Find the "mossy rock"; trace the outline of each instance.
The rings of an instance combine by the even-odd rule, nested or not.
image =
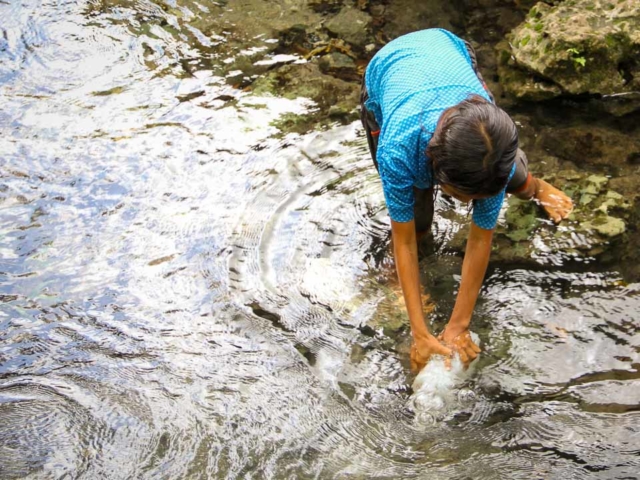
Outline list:
[[[530,101],[534,102],[547,100],[558,96],[562,93],[561,88],[553,83],[533,76],[525,69],[519,67],[516,62],[510,50],[510,45],[506,40],[497,44],[497,70],[500,81],[500,84],[506,93],[520,100]]]
[[[543,263],[547,260],[557,262],[559,258],[586,258],[608,254],[614,246],[611,239],[620,239],[627,230],[631,215],[632,201],[620,193],[609,187],[610,179],[605,176],[570,170],[565,170],[546,180],[561,188],[574,201],[574,209],[570,216],[557,227],[550,224],[541,208],[531,201],[523,201],[513,197],[509,198],[505,215],[505,222],[497,228],[492,257],[495,261],[515,263]]]
[[[640,64],[638,60],[640,52],[640,12],[637,0],[571,0],[553,6],[541,2],[532,7],[524,21],[512,31],[508,38],[509,46],[502,45],[499,52],[501,81],[506,91],[520,98],[535,97],[536,88],[548,94],[580,94],[610,95],[638,91],[640,87]],[[614,112],[627,113],[635,107],[620,108],[616,101]]]
[[[369,43],[373,41],[370,31],[372,19],[370,15],[360,10],[351,8],[343,8],[340,12],[325,23],[325,27],[330,33],[356,47],[362,49]]]
[[[463,10],[455,2],[444,2],[440,0],[394,0],[386,3],[385,22],[383,29],[388,38],[393,39],[405,34],[427,28],[443,28],[457,33],[462,34],[461,28],[464,24]]]
[[[258,79],[253,85],[253,93],[258,96],[271,95],[292,99],[305,98],[312,100],[317,107],[304,114],[288,114],[273,124],[284,132],[304,133],[315,127],[338,121],[345,122],[355,121],[358,117],[357,108],[359,96],[359,84],[345,81],[322,73],[316,63],[310,62],[305,64],[296,64],[283,66]]]
[[[631,166],[629,159],[640,151],[640,141],[632,135],[626,134],[614,129],[603,126],[585,125],[587,126],[572,126],[561,128],[556,127],[543,129],[540,133],[537,142],[542,149],[549,151],[559,158],[573,162],[577,165],[589,164],[620,168],[626,168]]]

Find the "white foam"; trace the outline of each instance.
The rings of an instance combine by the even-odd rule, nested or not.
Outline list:
[[[475,362],[474,361],[466,371],[457,353],[452,360],[450,369],[446,369],[444,356],[437,356],[432,358],[416,377],[412,385],[413,393],[409,400],[416,415],[416,424],[432,424],[442,419],[455,411],[463,408],[475,399],[475,394],[470,390],[462,388],[467,379],[471,376]],[[479,338],[472,332],[472,339],[477,343]]]

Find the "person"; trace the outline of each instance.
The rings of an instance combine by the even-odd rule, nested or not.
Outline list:
[[[466,366],[481,352],[469,335],[469,325],[490,257],[492,237],[503,201],[506,193],[537,201],[553,221],[558,222],[569,215],[573,203],[563,192],[529,173],[526,155],[518,147],[518,131],[511,117],[497,106],[478,69],[474,50],[468,42],[443,29],[428,29],[407,34],[392,41],[377,52],[366,68],[361,95],[361,116],[374,164],[379,174],[391,223],[393,253],[400,285],[405,299],[413,338],[410,357],[413,370],[421,369],[433,354],[449,356],[456,350]],[[433,214],[434,188],[437,184],[445,194],[464,202],[472,202],[473,212],[462,268],[461,283],[450,319],[438,339],[431,333],[424,320],[419,274],[417,241],[430,230]]]

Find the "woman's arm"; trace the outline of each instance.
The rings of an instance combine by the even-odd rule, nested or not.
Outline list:
[[[421,289],[419,275],[417,246],[415,228],[415,221],[403,222],[403,223],[391,221],[394,256],[398,275],[408,313],[414,342],[411,351],[412,368],[417,371],[427,363],[431,355],[438,354],[447,356],[451,355],[451,350],[440,343],[430,332],[424,320],[422,302],[420,293]]]
[[[463,263],[461,281],[455,305],[449,321],[443,333],[440,338],[445,344],[453,346],[459,352],[462,362],[466,364],[475,359],[480,350],[471,340],[468,331],[473,312],[486,271],[490,256],[493,231],[482,229],[472,221]]]
[[[569,215],[573,208],[572,200],[565,194],[545,181],[529,174],[525,183],[519,190],[514,193],[517,197],[524,200],[533,199],[542,206],[549,217],[556,223],[558,223]]]

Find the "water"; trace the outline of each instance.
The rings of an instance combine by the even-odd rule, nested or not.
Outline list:
[[[411,398],[407,329],[393,337],[370,325],[399,311],[389,287],[388,225],[381,191],[359,124],[338,125],[323,132],[281,135],[271,123],[286,113],[302,113],[313,107],[306,99],[257,98],[242,89],[280,54],[258,14],[253,38],[229,25],[258,4],[230,12],[235,3],[58,2],[0,1],[0,255],[0,478],[635,478],[640,470],[639,284],[626,284],[616,270],[545,265],[536,270],[502,266],[490,270],[474,322],[484,350],[463,388],[472,393],[427,429],[417,421]],[[432,254],[423,259],[435,303],[434,328],[441,328],[454,301],[459,258]],[[459,225],[443,214],[437,226],[440,252]]]
[[[472,362],[466,369],[458,354],[454,353],[454,357],[447,362],[443,356],[434,356],[418,373],[412,384],[413,392],[410,399],[410,404],[416,415],[415,424],[427,427],[433,427],[435,423],[444,420],[449,416],[456,413],[475,401],[475,391],[464,388],[465,384],[474,375],[477,362]],[[472,332],[470,333],[474,343],[478,344],[480,338]]]

